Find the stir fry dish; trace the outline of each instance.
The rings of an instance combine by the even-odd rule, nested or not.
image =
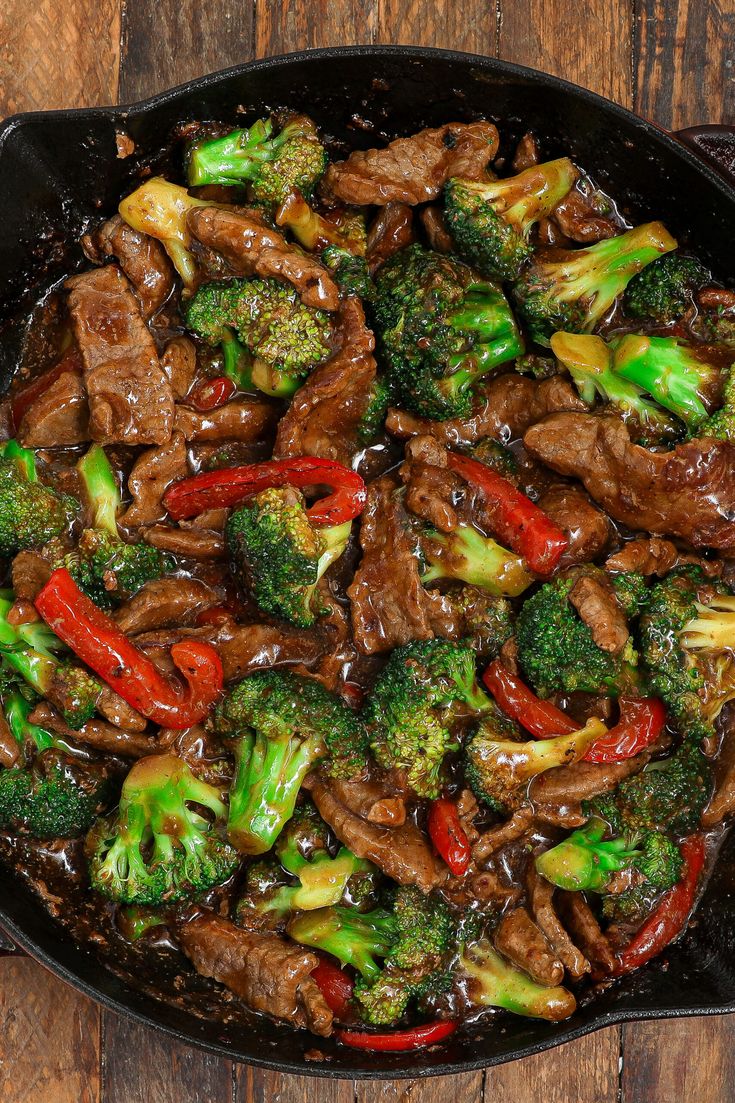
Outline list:
[[[357,1048],[388,1052],[436,1044],[469,1023],[507,1014],[562,1021],[596,991],[651,961],[685,932],[735,804],[735,374],[735,297],[658,221],[636,224],[567,156],[548,160],[532,132],[513,144],[489,122],[448,123],[367,151],[335,152],[307,116],[280,113],[243,128],[192,122],[178,128],[169,175],[142,174],[109,220],[90,226],[81,243],[89,263],[49,294],[28,319],[25,352],[1,412],[0,546],[7,570],[0,601],[0,859],[31,885],[61,924],[136,977],[175,976],[180,1000],[210,1017],[262,1014]]]

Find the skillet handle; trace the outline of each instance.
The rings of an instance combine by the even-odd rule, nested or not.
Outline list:
[[[694,126],[673,132],[673,136],[696,153],[721,175],[730,184],[735,186],[735,126],[716,124]]]
[[[25,956],[25,951],[15,944],[0,926],[0,957],[11,956]]]

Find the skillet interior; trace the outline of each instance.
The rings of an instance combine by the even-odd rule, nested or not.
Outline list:
[[[284,105],[306,110],[340,147],[367,147],[386,138],[450,120],[487,116],[499,122],[506,141],[532,127],[542,140],[545,156],[569,154],[590,170],[599,184],[635,219],[662,218],[680,241],[692,240],[701,256],[727,284],[735,282],[730,232],[735,214],[735,192],[662,131],[600,98],[542,74],[475,56],[407,47],[360,47],[320,51],[254,63],[197,81],[133,108],[33,114],[10,119],[0,131],[0,208],[4,213],[0,244],[0,385],[8,382],[22,333],[18,320],[44,289],[82,262],[77,240],[87,225],[110,213],[131,179],[146,165],[164,163],[170,130],[180,120],[210,117],[236,121],[240,107],[250,113]],[[724,847],[693,926],[683,942],[646,969],[582,1005],[570,1021],[555,1025],[508,1016],[500,1024],[466,1029],[434,1053],[364,1056],[321,1039],[317,1045],[326,1062],[307,1062],[303,1053],[315,1050],[315,1037],[253,1017],[252,1028],[205,1021],[135,990],[101,966],[90,949],[76,946],[21,885],[4,872],[0,920],[19,943],[76,987],[118,1011],[126,1011],[189,1042],[255,1064],[303,1074],[384,1078],[466,1071],[542,1050],[604,1025],[629,1018],[735,1011],[735,839]],[[115,130],[127,131],[137,144],[134,157],[116,158]]]

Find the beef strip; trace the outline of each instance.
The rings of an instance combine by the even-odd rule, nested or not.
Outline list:
[[[0,766],[4,769],[8,769],[14,766],[18,761],[20,757],[20,748],[11,731],[4,715],[0,711]]]
[[[494,932],[493,939],[496,949],[513,963],[530,975],[533,980],[544,986],[556,986],[562,982],[564,975],[564,966],[555,954],[546,936],[533,920],[525,908],[519,907],[504,915]]]
[[[168,342],[161,356],[161,367],[169,382],[175,399],[180,401],[186,397],[193,383],[196,372],[197,362],[196,348],[193,342],[187,337],[181,335],[174,338]]]
[[[594,196],[585,194],[575,187],[556,207],[551,217],[566,238],[572,241],[588,245],[620,234],[622,228],[615,221],[599,213],[595,206]]]
[[[16,599],[34,602],[38,593],[48,581],[52,573],[52,568],[48,561],[39,553],[31,551],[22,551],[14,557],[11,570],[12,584]]]
[[[538,142],[533,132],[527,131],[519,141],[514,154],[511,167],[515,173],[519,173],[540,163],[541,159]]]
[[[203,582],[194,578],[178,577],[165,577],[146,583],[136,594],[121,605],[113,616],[119,628],[127,634],[136,634],[167,627],[174,627],[194,622],[198,613],[219,603],[221,599],[218,594]]]
[[[166,510],[162,503],[163,495],[170,484],[188,475],[187,455],[184,435],[178,431],[174,431],[169,442],[164,447],[147,450],[136,459],[127,481],[128,490],[134,501],[118,519],[119,525],[129,528],[152,524],[166,517]]]
[[[547,806],[572,806],[611,790],[628,777],[640,772],[650,759],[655,746],[635,756],[617,763],[601,764],[581,761],[565,766],[554,767],[539,775],[530,783],[529,794],[540,815]]]
[[[289,244],[279,231],[267,225],[258,212],[247,209],[229,210],[213,207],[198,207],[189,212],[186,223],[193,236],[206,247],[214,250],[226,260],[234,275],[272,277],[284,280],[293,285],[306,305],[335,312],[339,306],[339,291],[330,274],[318,259]]]
[[[540,381],[509,372],[476,387],[472,413],[466,418],[432,421],[398,409],[390,409],[385,427],[393,435],[403,439],[419,434],[430,434],[443,444],[450,447],[460,444],[470,444],[489,437],[505,443],[522,435],[531,426],[552,412],[561,410],[586,411],[587,407],[569,381],[557,376]]]
[[[201,975],[212,978],[226,986],[255,1011],[265,1013],[322,1036],[331,1034],[333,1016],[318,986],[310,976],[319,960],[316,954],[270,933],[247,931],[209,911],[185,920],[177,929],[178,943]]]
[[[413,226],[413,210],[408,204],[397,202],[389,202],[379,212],[369,227],[367,238],[366,257],[370,274],[374,276],[386,260],[395,253],[416,241]]]
[[[626,617],[618,601],[611,583],[608,579],[589,576],[583,576],[577,580],[569,591],[568,598],[582,620],[589,628],[595,643],[600,649],[617,656],[624,650],[630,634]]]
[[[575,945],[556,912],[554,905],[554,895],[556,887],[537,874],[534,863],[529,862],[527,881],[529,896],[529,904],[536,924],[544,933],[558,958],[573,979],[578,980],[591,970],[591,965],[580,949]]]
[[[159,241],[129,226],[119,215],[115,215],[95,231],[82,239],[82,245],[88,258],[97,264],[103,263],[106,258],[116,258],[120,267],[128,279],[139,302],[143,318],[147,320],[157,313],[172,293],[174,285],[174,270],[165,250]]]
[[[456,506],[459,500],[466,496],[466,482],[454,472],[447,467],[446,451],[432,436],[415,436],[406,445],[405,460],[400,469],[399,474],[406,488],[405,505],[412,513],[443,532],[450,533],[456,528],[460,520]]]
[[[98,696],[96,703],[97,711],[114,726],[133,732],[143,732],[147,726],[147,719],[107,685],[103,685]]]
[[[434,251],[445,254],[453,251],[453,241],[446,227],[443,211],[438,206],[427,206],[420,212],[420,219],[430,246]]]
[[[101,753],[136,759],[155,753],[159,750],[157,739],[139,732],[127,731],[104,721],[96,719],[90,720],[79,729],[71,729],[56,711],[47,702],[42,702],[35,707],[29,718],[31,722],[80,744],[91,747]]]
[[[689,441],[668,452],[656,453],[631,442],[627,428],[619,418],[578,413],[556,413],[528,429],[524,438],[525,447],[532,455],[563,475],[580,478],[589,493],[612,517],[633,529],[679,536],[697,547],[708,547],[725,551],[735,548],[735,447],[730,443],[710,438]]]
[[[715,788],[710,800],[702,815],[702,824],[705,829],[713,828],[735,813],[735,712],[731,703],[725,712],[724,732],[719,757],[715,767]]]
[[[24,447],[35,448],[71,446],[90,440],[89,409],[86,391],[80,372],[70,371],[60,375],[42,395],[36,399],[25,413],[18,427],[17,438]]]
[[[427,202],[438,197],[446,180],[455,175],[475,180],[485,178],[487,166],[497,152],[499,138],[495,126],[484,121],[470,124],[449,123],[437,128],[423,130],[408,138],[401,138],[380,149],[354,150],[345,161],[330,165],[322,182],[321,189],[324,194],[349,204],[382,206],[392,201],[414,205]]]
[[[372,332],[366,326],[363,306],[357,297],[350,296],[341,305],[338,321],[339,347],[330,359],[315,369],[296,393],[279,424],[273,454],[274,458],[305,455],[334,460],[348,466],[362,444],[359,437],[360,422],[372,398],[372,386],[376,372],[376,362],[373,353],[375,342]]]
[[[99,443],[164,444],[170,439],[174,417],[173,394],[160,365],[153,339],[146,326],[128,281],[117,266],[110,265],[78,274],[65,282],[70,315],[84,365],[84,380],[89,403],[91,438]]]
[[[474,861],[478,864],[488,859],[493,854],[502,847],[521,838],[532,830],[534,821],[534,813],[530,805],[525,804],[514,811],[510,819],[499,825],[493,827],[481,834],[471,850]]]
[[[259,442],[270,433],[276,422],[277,410],[275,404],[255,399],[238,399],[206,412],[197,411],[187,406],[179,405],[175,406],[175,427],[188,442],[228,441],[233,440],[246,443]]]
[[[655,576],[663,577],[676,567],[689,564],[698,565],[708,577],[719,577],[723,570],[722,560],[708,560],[680,551],[672,541],[657,537],[640,537],[629,541],[618,551],[607,559],[604,567],[610,572],[632,572],[639,573],[648,577]]]
[[[156,524],[142,530],[141,536],[145,542],[163,551],[195,559],[208,560],[221,558],[225,553],[225,544],[222,534],[204,529],[192,529],[186,530],[178,526],[160,524]]]
[[[538,500],[539,507],[558,524],[567,538],[568,545],[559,563],[559,568],[563,569],[573,565],[592,562],[603,552],[611,537],[612,527],[606,514],[597,508],[580,488],[569,484],[557,483],[547,489]]]
[[[339,840],[359,857],[371,860],[388,876],[402,885],[416,885],[424,892],[429,892],[443,883],[447,876],[447,870],[434,855],[428,840],[411,820],[399,826],[389,827],[376,824],[367,819],[371,810],[378,801],[394,794],[375,781],[344,781],[327,778],[318,771],[308,775],[304,785],[309,791],[321,816],[332,829]]]
[[[563,892],[558,893],[558,906],[560,915],[567,929],[593,967],[596,967],[606,974],[612,972],[616,964],[615,955],[596,918],[581,892]]]

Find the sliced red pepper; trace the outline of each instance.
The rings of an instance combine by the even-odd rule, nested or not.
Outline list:
[[[222,376],[206,380],[197,386],[190,395],[187,401],[197,409],[201,411],[208,411],[223,405],[235,394],[237,389],[235,384],[229,377]]]
[[[500,542],[510,547],[524,558],[529,569],[543,578],[553,572],[568,544],[568,539],[556,523],[508,480],[481,462],[456,453],[448,452],[448,465],[472,485],[480,488],[490,509],[491,525]]]
[[[192,640],[174,644],[170,652],[172,660],[187,684],[186,688],[165,676],[76,585],[68,571],[62,567],[54,571],[33,604],[46,622],[80,659],[111,686],[126,702],[160,726],[176,729],[184,729],[202,721],[221,691],[223,683],[223,668],[216,650],[205,642]]]
[[[176,520],[193,517],[208,509],[235,506],[247,498],[268,488],[289,485],[299,488],[318,485],[326,485],[332,487],[332,493],[317,502],[306,511],[314,525],[337,525],[351,520],[362,512],[366,499],[365,483],[359,474],[334,461],[311,457],[298,457],[203,473],[180,481],[171,486],[162,497],[169,514]]]
[[[340,1029],[336,1031],[336,1036],[342,1043],[355,1048],[383,1052],[397,1052],[422,1048],[442,1041],[456,1031],[458,1024],[453,1021],[440,1021],[402,1030],[383,1033],[375,1033]]]
[[[689,837],[681,844],[680,849],[684,862],[683,873],[678,883],[666,892],[653,912],[637,932],[629,944],[619,955],[614,975],[621,975],[641,966],[656,956],[683,931],[694,905],[700,876],[703,868],[706,854],[705,835],[698,833]]]
[[[619,701],[620,711],[619,721],[605,736],[593,743],[583,757],[584,761],[599,763],[609,763],[622,761],[633,757],[654,743],[660,735],[666,720],[666,713],[663,703],[657,698],[637,698],[621,697]]]
[[[11,399],[11,413],[13,424],[13,431],[16,432],[24,416],[34,403],[63,375],[70,372],[81,373],[83,366],[80,353],[77,348],[70,348],[56,364],[16,393]]]
[[[440,798],[432,802],[428,817],[428,831],[433,844],[437,852],[455,876],[461,876],[467,872],[471,858],[470,844],[461,822],[455,803],[447,798]]]
[[[311,976],[318,986],[330,1010],[338,1017],[344,1017],[347,1011],[353,994],[354,984],[352,979],[347,973],[331,962],[325,959],[320,959],[319,964],[311,971]]]
[[[580,726],[552,704],[537,697],[516,674],[510,673],[499,659],[495,659],[483,674],[483,681],[500,707],[505,713],[524,727],[534,737],[542,739],[569,734],[577,730]]]

